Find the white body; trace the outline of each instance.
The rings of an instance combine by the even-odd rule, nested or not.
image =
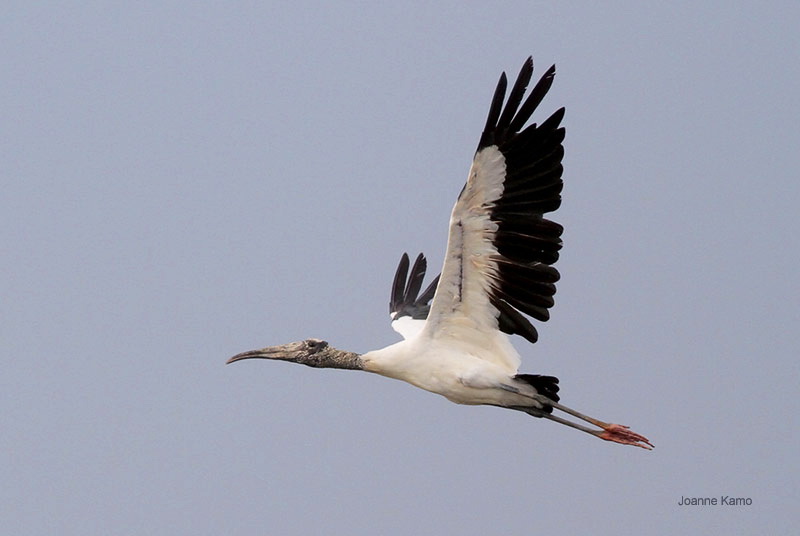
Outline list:
[[[530,398],[534,393],[533,389],[513,380],[514,373],[493,362],[483,358],[485,349],[467,344],[455,344],[451,341],[438,341],[419,336],[412,339],[402,341],[382,349],[366,353],[361,356],[364,366],[364,370],[407,382],[418,387],[441,395],[458,404],[483,404],[505,406],[539,406]],[[521,388],[529,392],[527,396],[508,391],[508,387]]]

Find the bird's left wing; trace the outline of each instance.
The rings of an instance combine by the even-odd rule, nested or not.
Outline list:
[[[493,98],[486,124],[465,185],[452,211],[444,266],[423,333],[428,337],[478,341],[495,336],[498,330],[523,336],[533,343],[537,337],[536,331],[524,314],[544,322],[548,319],[559,274],[551,265],[556,262],[561,245],[562,226],[546,219],[543,214],[556,210],[560,204],[564,128],[559,126],[565,109],[559,109],[540,125],[524,126],[551,86],[555,71],[554,65],[546,72],[523,102],[524,93],[533,73],[532,59],[528,57],[503,107],[507,83],[505,73],[501,76]],[[513,370],[519,364],[517,355],[496,358],[502,364]]]
[[[427,268],[427,262],[423,254],[419,253],[409,275],[410,260],[406,252],[401,257],[393,282],[389,305],[392,328],[399,333],[406,339],[413,337],[421,331],[429,314],[430,307],[429,303],[433,297],[439,279],[438,275],[421,295],[420,292]]]

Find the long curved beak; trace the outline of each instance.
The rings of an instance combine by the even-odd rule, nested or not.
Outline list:
[[[251,350],[244,352],[240,353],[230,358],[226,362],[226,364],[230,364],[234,362],[246,359],[259,358],[268,358],[272,356],[265,355],[263,350]]]
[[[297,355],[296,343],[291,343],[286,345],[276,346],[242,352],[228,359],[225,364],[230,364],[237,361],[248,359],[274,359],[288,361],[296,361]]]

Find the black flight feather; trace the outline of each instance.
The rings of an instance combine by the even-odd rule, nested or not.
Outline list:
[[[405,316],[409,316],[414,319],[426,319],[430,309],[430,302],[434,295],[439,276],[420,294],[420,290],[427,270],[427,262],[422,252],[417,257],[409,275],[409,267],[410,261],[408,256],[405,252],[401,258],[394,278],[390,300],[390,312],[393,316],[393,320]]]
[[[551,266],[558,260],[563,229],[561,225],[546,219],[542,216],[559,208],[561,201],[564,128],[560,124],[564,116],[564,108],[560,108],[538,126],[535,122],[525,126],[551,87],[555,74],[555,65],[548,69],[523,101],[524,94],[533,74],[533,60],[529,57],[524,63],[504,106],[507,81],[504,72],[495,90],[484,130],[481,136],[477,152],[494,145],[504,155],[506,167],[503,192],[490,209],[490,218],[498,225],[492,241],[498,252],[496,273],[492,274],[490,301],[498,311],[498,326],[504,333],[521,335],[531,342],[537,341],[537,332],[525,315],[543,321],[549,320],[549,309],[554,305],[555,283],[559,278],[558,271]]]

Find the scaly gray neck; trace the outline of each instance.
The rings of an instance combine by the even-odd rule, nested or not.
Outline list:
[[[328,346],[320,351],[305,355],[297,361],[310,367],[321,368],[332,368],[358,370],[363,370],[363,363],[360,354],[341,350]]]

